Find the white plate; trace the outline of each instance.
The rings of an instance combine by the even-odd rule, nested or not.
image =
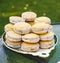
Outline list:
[[[5,35],[5,33],[3,33],[2,37],[2,41],[5,46],[9,49],[18,53],[27,54],[29,54],[35,56],[43,57],[44,58],[50,56],[51,51],[54,50],[56,45],[58,41],[56,40],[58,40],[56,34],[54,37],[55,41],[55,45],[52,47],[48,49],[40,49],[39,51],[35,52],[24,52],[19,49],[15,49],[8,46],[5,41],[4,39]]]

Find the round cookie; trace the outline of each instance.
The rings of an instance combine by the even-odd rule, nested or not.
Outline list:
[[[24,42],[31,43],[35,43],[39,42],[40,38],[39,35],[32,33],[28,34],[27,34],[23,36],[22,35],[22,39]]]
[[[49,41],[47,40],[52,40],[54,37],[54,32],[50,32],[40,35],[40,40],[47,41],[45,40]]]
[[[37,34],[43,34],[48,32],[49,28],[48,24],[44,23],[37,23],[32,26],[32,31]]]
[[[51,24],[51,19],[47,17],[41,16],[43,17],[40,17],[36,18],[34,22],[36,23],[40,23],[43,22],[49,24]]]
[[[14,25],[10,23],[8,24],[6,24],[4,28],[5,33],[6,32],[11,31],[13,31],[13,29]]]
[[[8,46],[14,48],[20,48],[21,44],[21,42],[17,42],[19,41],[15,42],[11,41],[7,40],[5,41]]]
[[[37,43],[32,44],[24,42],[21,44],[21,50],[27,52],[35,52],[39,50],[39,44]]]
[[[21,35],[17,34],[13,31],[8,31],[6,34],[5,38],[11,41],[21,41]]]
[[[40,43],[40,48],[45,49],[52,48],[50,47],[54,46],[55,42],[55,40],[53,39],[49,41],[42,41],[38,42]]]
[[[25,22],[25,19],[21,18],[23,17],[15,16],[11,16],[10,18],[9,16],[9,21],[14,24],[18,22]]]
[[[25,22],[19,22],[15,24],[14,27],[14,31],[19,34],[26,34],[30,32],[31,30],[31,25]]]
[[[26,12],[22,13],[22,18],[23,18],[27,21],[35,21],[33,20],[37,17],[36,13],[32,12]]]

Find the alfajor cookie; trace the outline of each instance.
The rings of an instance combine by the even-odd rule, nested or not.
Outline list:
[[[5,41],[8,46],[14,48],[20,48],[21,46],[21,42],[17,41],[16,42],[7,40]]]
[[[49,28],[48,24],[44,23],[37,23],[33,25],[32,28],[32,32],[36,33],[37,34],[43,34],[48,32]]]
[[[15,24],[14,27],[14,31],[19,34],[26,34],[30,32],[31,30],[31,25],[25,22],[19,22]]]
[[[4,28],[5,33],[6,32],[11,31],[13,31],[13,29],[14,25],[10,23],[8,24],[6,24]]]
[[[25,42],[30,43],[35,43],[39,42],[40,38],[39,35],[32,33],[28,33],[30,34],[25,34],[27,35],[22,36],[22,40]]]
[[[55,40],[53,39],[49,41],[42,41],[38,42],[40,43],[40,48],[45,49],[52,48],[50,47],[54,46],[55,42]]]
[[[23,14],[22,12],[22,16],[21,14],[22,18],[23,18],[27,21],[35,21],[33,20],[37,17],[36,13],[32,12],[24,12]]]
[[[5,36],[5,38],[11,41],[21,41],[21,35],[17,34],[13,31],[8,31]]]
[[[51,24],[51,19],[47,17],[41,16],[43,17],[40,17],[36,18],[34,22],[36,23],[40,23],[43,22],[49,24]]]
[[[21,50],[27,52],[35,52],[39,50],[39,44],[37,43],[32,44],[24,42],[21,44]]]
[[[9,21],[14,24],[18,22],[25,22],[25,19],[21,18],[23,17],[15,16],[11,16],[10,18],[9,16]]]
[[[45,40],[49,41],[47,40],[52,40],[54,37],[54,32],[50,32],[40,35],[40,40],[47,41]]]

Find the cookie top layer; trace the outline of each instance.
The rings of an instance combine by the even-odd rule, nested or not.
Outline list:
[[[10,17],[9,18],[10,22],[14,24],[18,22],[24,22],[26,20],[21,17],[17,16],[12,16]]]
[[[15,24],[14,27],[16,30],[27,30],[31,28],[31,25],[25,22],[19,22]]]
[[[23,18],[28,21],[33,20],[37,17],[36,13],[32,12],[25,12],[23,13],[22,14],[22,18]]]
[[[35,23],[39,23],[44,22],[50,24],[51,24],[51,19],[47,17],[41,16],[43,17],[39,17],[35,19]]]
[[[37,29],[42,29],[49,28],[48,24],[44,23],[37,23],[33,25],[32,28]]]
[[[12,31],[14,26],[13,24],[9,23],[10,24],[6,24],[4,28],[4,29],[7,33],[7,31]]]
[[[21,35],[17,34],[13,31],[8,31],[6,34],[7,36],[11,38],[16,38],[14,39],[18,38],[21,38]]]

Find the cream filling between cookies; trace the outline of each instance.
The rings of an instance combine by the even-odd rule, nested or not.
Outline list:
[[[39,32],[37,33],[43,32],[47,32],[48,30],[48,28],[46,29],[37,30],[33,29],[34,32]]]
[[[12,41],[21,41],[21,39],[11,38],[9,37],[8,39]]]
[[[41,40],[52,40],[54,38],[54,34],[53,36],[44,37],[40,37]]]
[[[39,38],[25,38],[23,37],[22,39],[27,42],[34,42],[32,43],[37,42],[41,39]]]
[[[19,48],[20,47],[20,43],[19,45],[8,43],[6,44],[9,46],[15,48]]]

